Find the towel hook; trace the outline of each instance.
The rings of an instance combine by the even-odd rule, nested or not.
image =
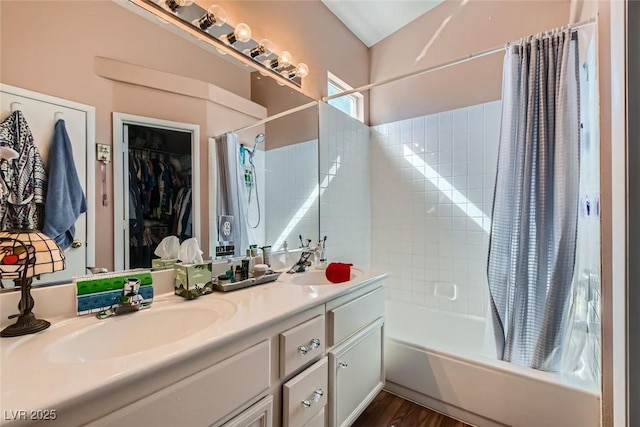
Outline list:
[[[56,123],[59,120],[64,120],[64,113],[58,111],[54,115],[54,119]]]
[[[19,111],[23,111],[23,106],[21,103],[17,102],[12,102],[10,105],[11,111],[14,112]]]

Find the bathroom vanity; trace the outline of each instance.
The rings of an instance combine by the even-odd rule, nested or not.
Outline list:
[[[40,334],[2,341],[2,425],[38,425],[31,411],[53,411],[55,419],[41,420],[47,426],[89,425],[94,426],[349,426],[384,386],[383,346],[384,300],[382,284],[385,274],[361,271],[345,284],[312,284],[315,272],[285,275],[277,282],[223,294],[215,293],[190,302],[169,293],[159,295],[149,310],[100,321],[90,316],[54,320],[52,328]],[[154,281],[163,282],[171,272],[154,273]]]

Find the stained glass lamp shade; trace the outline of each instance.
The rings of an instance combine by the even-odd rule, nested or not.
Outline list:
[[[46,320],[36,319],[32,311],[35,304],[30,291],[33,277],[62,270],[65,268],[65,257],[63,252],[53,240],[39,231],[29,230],[11,230],[0,232],[0,279],[14,279],[21,288],[21,298],[18,308],[20,312],[17,322],[0,332],[0,336],[6,337],[24,335],[44,330],[51,325]]]

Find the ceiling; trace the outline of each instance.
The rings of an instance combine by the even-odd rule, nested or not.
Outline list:
[[[321,0],[366,46],[370,47],[438,5],[445,0]]]

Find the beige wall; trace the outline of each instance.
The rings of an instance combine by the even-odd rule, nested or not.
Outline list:
[[[443,63],[504,44],[530,34],[568,24],[570,1],[499,1],[471,0],[463,7],[459,1],[446,1],[375,45],[371,49],[371,83]],[[370,124],[378,124],[467,106],[499,99],[501,95],[502,69],[503,54],[496,54],[429,74],[382,86],[371,90],[370,115]],[[450,19],[422,58],[418,60],[423,50],[446,19]]]
[[[326,95],[326,87],[327,69],[352,86],[357,87],[369,83],[369,50],[320,0],[275,1],[271,0],[255,1],[237,1],[197,0],[199,4],[206,6],[214,3],[219,4],[224,8],[231,24],[242,22],[249,24],[252,29],[254,39],[268,38],[281,48],[290,52],[296,62],[303,62],[309,65],[310,72],[303,82],[303,92],[314,100]]]
[[[316,106],[283,117],[266,123],[265,131],[267,136],[264,148],[268,150],[297,143],[318,139],[319,125],[318,107]],[[272,79],[263,77],[257,72],[253,72],[251,79],[251,92],[253,101],[266,107],[268,116],[274,115],[308,103],[314,100],[289,88],[281,87]]]

